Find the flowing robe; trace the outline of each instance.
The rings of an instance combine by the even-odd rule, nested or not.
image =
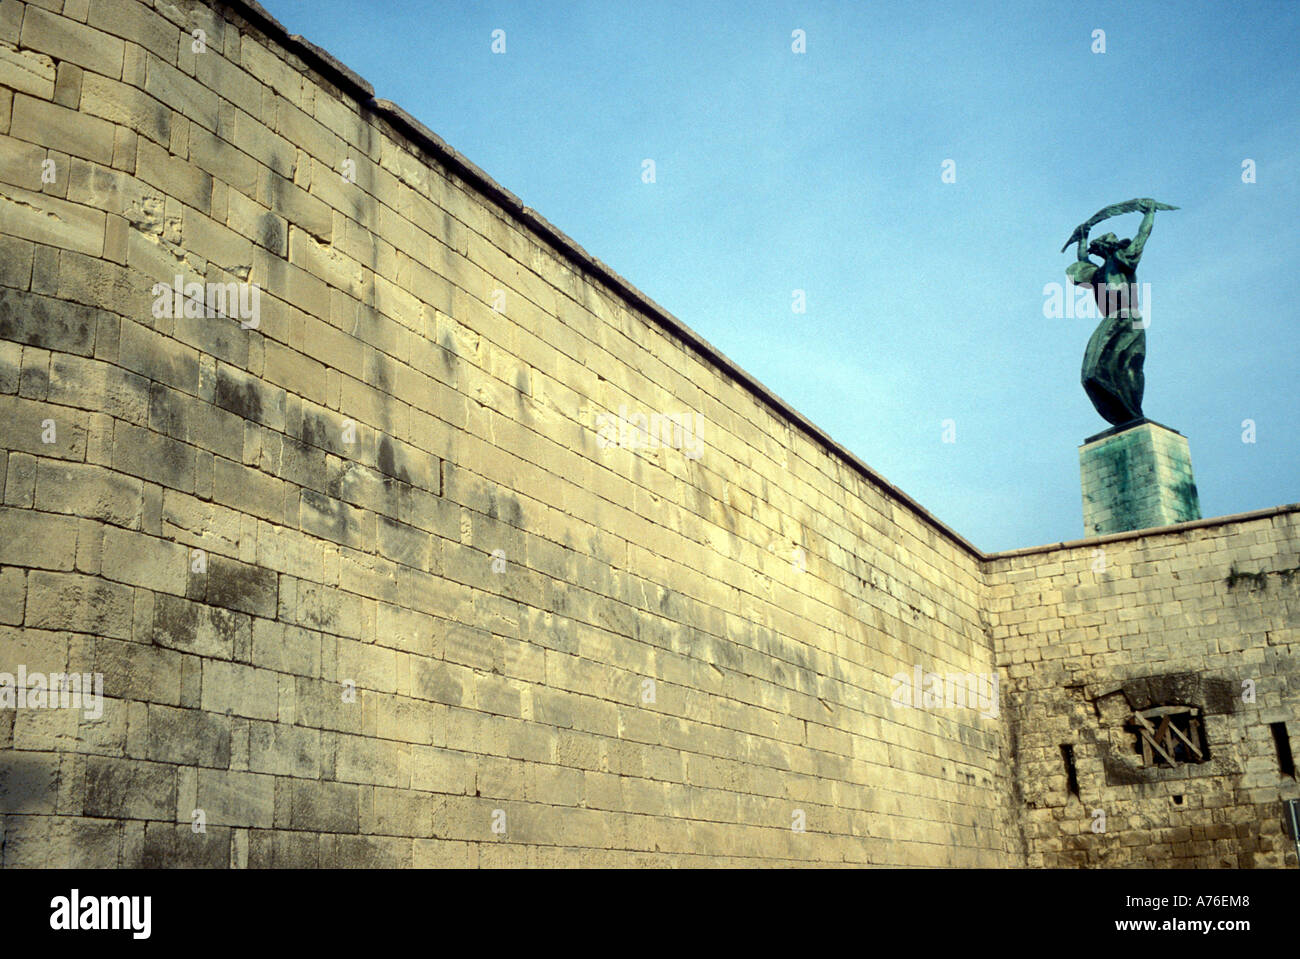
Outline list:
[[[1139,313],[1136,292],[1136,258],[1126,248],[1112,251],[1101,266],[1085,260],[1074,263],[1066,270],[1071,282],[1080,286],[1091,286],[1103,318],[1090,338],[1086,349],[1081,372],[1082,385],[1100,415],[1115,426],[1142,418],[1142,400],[1144,388],[1145,326]]]

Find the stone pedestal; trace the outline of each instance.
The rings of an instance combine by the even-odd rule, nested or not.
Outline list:
[[[1089,437],[1080,448],[1080,458],[1085,535],[1090,536],[1163,526],[1200,518],[1199,500],[1193,477],[1187,438],[1176,431],[1144,418]]]

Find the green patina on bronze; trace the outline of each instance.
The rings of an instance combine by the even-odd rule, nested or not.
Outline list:
[[[1102,317],[1087,346],[1081,376],[1083,387],[1099,414],[1109,422],[1118,426],[1143,418],[1142,401],[1144,387],[1145,331],[1136,297],[1136,268],[1153,225],[1155,211],[1178,209],[1145,197],[1108,206],[1077,227],[1061,251],[1077,241],[1077,261],[1066,268],[1067,276],[1074,285],[1091,287]],[[1135,238],[1122,240],[1111,232],[1088,243],[1088,234],[1092,227],[1103,220],[1119,214],[1140,211],[1145,214]],[[1089,259],[1089,253],[1102,257],[1100,266]]]

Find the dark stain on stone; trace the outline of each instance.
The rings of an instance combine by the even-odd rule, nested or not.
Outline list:
[[[265,247],[282,255],[286,247],[286,240],[280,218],[269,212],[262,215],[259,219],[256,227],[260,244]]]
[[[329,440],[330,432],[328,424],[322,417],[304,412],[302,419],[299,438],[306,444],[323,449],[332,449]]]
[[[277,575],[272,571],[234,561],[214,555],[211,559],[206,600],[208,604],[264,616],[274,616],[277,604]]]
[[[318,514],[321,521],[314,531],[336,543],[348,544],[349,518],[344,504],[339,500],[303,489],[300,494],[302,503]],[[346,475],[342,480],[346,482]]]
[[[391,378],[389,374],[389,363],[383,355],[379,355],[373,364],[372,379],[372,386],[379,391],[391,394],[393,391],[391,387]],[[376,313],[371,307],[363,305],[359,309],[359,317],[364,319],[367,329],[373,329],[377,327]]]
[[[1262,571],[1255,573],[1247,573],[1239,571],[1234,563],[1227,578],[1227,586],[1231,590],[1243,583],[1249,583],[1252,590],[1257,589],[1263,590],[1267,588],[1268,576],[1273,575],[1278,576],[1284,586],[1289,586],[1300,572],[1300,566],[1280,570]]]
[[[1100,755],[1105,775],[1106,784],[1110,786],[1134,785],[1150,781],[1159,778],[1148,773],[1145,775],[1142,769],[1118,756],[1113,745],[1109,743],[1100,743]]]
[[[522,510],[517,500],[513,497],[501,494],[496,489],[488,490],[488,504],[487,515],[491,518],[518,527],[523,527]]]
[[[37,294],[5,288],[0,290],[0,338],[46,349],[68,352],[85,356],[91,355],[97,322],[98,312],[92,308]]]
[[[1184,705],[1201,707],[1205,714],[1235,713],[1238,709],[1239,701],[1236,685],[1230,680],[1202,676],[1195,672],[1179,672],[1139,678],[1127,681],[1122,685],[1122,691],[1130,709],[1136,711],[1167,705]]]
[[[1229,680],[1205,677],[1201,681],[1201,689],[1202,709],[1205,714],[1229,714],[1237,712],[1242,704],[1239,692],[1239,685]]]
[[[152,869],[187,867],[193,868],[214,869],[228,866],[228,853],[231,831],[229,827],[207,825],[206,842],[193,842],[190,837],[191,829],[189,824],[176,825],[169,823],[150,822],[146,824],[139,868]]]
[[[262,415],[262,405],[259,391],[255,383],[251,380],[239,382],[223,368],[218,368],[213,404],[251,421],[259,422]]]
[[[343,490],[347,472],[346,467],[339,466],[336,460],[333,464],[327,461],[325,479],[323,485],[325,494],[340,501],[343,497]]]
[[[198,627],[197,613],[198,605],[175,600],[169,596],[161,596],[156,604],[155,608],[152,640],[154,644],[170,648],[188,648]]]
[[[377,464],[380,471],[388,476],[410,485],[411,481],[409,474],[405,468],[397,465],[394,446],[390,437],[384,436],[381,440],[379,446]]]
[[[1235,589],[1240,583],[1248,583],[1252,589],[1264,589],[1267,585],[1267,572],[1248,573],[1240,572],[1234,563],[1231,567],[1227,581],[1228,590]]]
[[[727,666],[739,669],[743,664],[742,657],[732,641],[724,638],[716,640],[713,647],[713,656]]]
[[[0,814],[19,814],[30,811],[34,812],[53,811],[58,781],[57,768],[52,768],[45,754],[30,754],[26,757],[20,752],[6,750],[0,765]]]
[[[401,480],[388,476],[382,476],[383,501],[386,508],[399,515],[403,515],[402,503],[411,485]]]
[[[455,371],[454,370],[459,358],[454,349],[454,340],[450,331],[447,331],[436,343],[440,350],[443,362],[449,372]]]
[[[171,390],[163,384],[155,382],[150,384],[149,405],[150,428],[176,438],[184,439],[186,434],[185,408],[171,401]]]

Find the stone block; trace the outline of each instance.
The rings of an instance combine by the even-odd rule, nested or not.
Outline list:
[[[1110,430],[1089,439],[1080,449],[1080,459],[1086,534],[1090,536],[1163,526],[1200,518],[1199,498],[1193,478],[1187,441],[1183,435],[1146,419],[1135,425]]]
[[[355,834],[359,832],[360,806],[359,796],[361,787],[355,784],[317,781],[311,782],[294,779],[288,784],[289,796],[289,824],[292,828],[310,830],[320,833],[334,833]]]
[[[218,95],[175,67],[151,53],[146,55],[146,77],[144,85],[145,91],[177,112],[209,131],[215,132],[218,127]]]
[[[101,31],[42,9],[34,4],[28,4],[22,25],[21,47],[48,55],[56,60],[69,61],[85,69],[108,77],[117,78],[122,75],[125,48],[122,40],[105,34]]]
[[[150,705],[148,713],[148,735],[147,758],[153,761],[219,769],[229,768],[231,753],[231,721],[228,717],[216,715],[198,709],[177,709],[161,705]]]
[[[206,711],[255,719],[272,720],[278,718],[278,680],[274,674],[237,663],[208,660],[203,663],[202,690],[202,708]]]
[[[56,83],[56,71],[53,61],[50,57],[32,50],[19,50],[7,43],[0,42],[0,83],[18,93],[28,94],[43,100],[53,99]],[[8,5],[20,9],[17,4]]]
[[[71,573],[35,571],[29,574],[26,623],[30,628],[64,630],[106,637],[125,639],[130,638],[133,613],[133,592],[130,587],[108,582],[98,578]]]
[[[148,5],[132,0],[90,0],[87,23],[110,35],[134,42],[168,62],[175,62],[180,34],[178,28],[153,11]]]
[[[176,809],[176,766],[108,757],[90,756],[85,759],[85,786],[84,811],[87,816],[106,818],[173,820]]]
[[[10,133],[13,137],[47,147],[71,155],[106,165],[111,164],[113,157],[114,131],[113,125],[104,120],[55,103],[20,94],[15,97],[12,109]]]
[[[162,146],[170,144],[172,111],[138,88],[94,73],[84,75],[81,87],[81,110],[88,114],[118,125],[124,126]]]
[[[209,823],[221,825],[261,828],[270,828],[274,821],[275,778],[271,776],[225,770],[199,769],[197,780],[197,807],[203,809]]]
[[[160,594],[156,596],[152,642],[160,646],[202,656],[230,660],[239,644],[251,644],[251,622],[247,616],[229,610],[190,601],[177,596]]]
[[[13,185],[0,192],[0,222],[5,223],[5,231],[57,249],[68,249],[94,256],[100,256],[104,248],[105,214],[45,193],[29,191]]]

